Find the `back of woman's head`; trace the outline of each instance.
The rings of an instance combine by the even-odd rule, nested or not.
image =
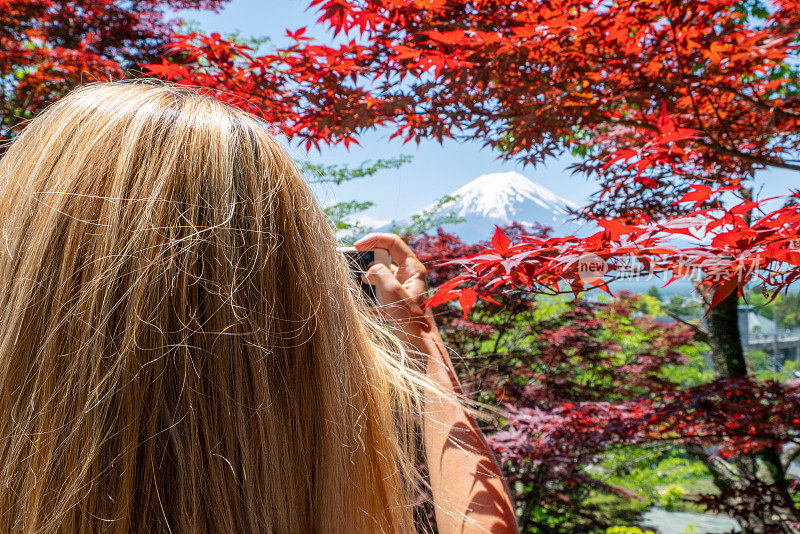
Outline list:
[[[75,91],[32,121],[13,143],[0,164],[0,471],[0,532],[74,532],[119,531],[168,532],[400,532],[409,530],[408,393],[403,385],[406,373],[386,347],[391,345],[368,320],[324,216],[288,156],[254,118],[187,89],[149,83],[92,85]]]

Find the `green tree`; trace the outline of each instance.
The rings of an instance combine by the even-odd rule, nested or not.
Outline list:
[[[331,185],[336,186],[354,180],[372,177],[381,171],[400,168],[413,160],[413,156],[401,155],[394,158],[366,161],[356,167],[352,167],[345,165],[329,165],[317,164],[306,161],[297,163],[307,182],[313,186]],[[324,209],[331,225],[336,232],[340,242],[348,245],[372,229],[358,221],[358,216],[375,204],[370,201],[349,200],[336,202]]]

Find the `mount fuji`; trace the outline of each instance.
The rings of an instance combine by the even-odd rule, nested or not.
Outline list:
[[[535,183],[518,172],[510,172],[483,174],[451,193],[455,199],[440,206],[432,215],[444,215],[450,213],[464,219],[463,222],[442,225],[444,229],[454,233],[467,243],[472,243],[490,238],[494,230],[494,225],[505,225],[515,221],[525,225],[537,223],[552,227],[555,235],[566,235],[576,232],[578,225],[570,220],[569,210],[579,208],[576,204],[558,196],[548,189]],[[416,213],[419,214],[431,210],[437,204],[433,204]],[[410,216],[406,219],[399,221],[401,225],[412,218]]]

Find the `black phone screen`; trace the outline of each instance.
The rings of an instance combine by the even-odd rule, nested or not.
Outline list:
[[[368,250],[363,251],[349,251],[345,253],[352,274],[354,278],[367,298],[368,302],[374,306],[377,302],[375,292],[375,287],[361,280],[361,276],[375,260],[375,255],[374,251]]]

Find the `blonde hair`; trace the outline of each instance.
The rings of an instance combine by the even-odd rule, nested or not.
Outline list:
[[[399,343],[371,321],[324,216],[290,158],[257,119],[189,89],[143,82],[90,85],[76,90],[32,121],[13,143],[0,163],[0,317],[0,532],[395,532],[413,531],[411,505],[414,492],[411,428],[416,376],[403,361]]]

